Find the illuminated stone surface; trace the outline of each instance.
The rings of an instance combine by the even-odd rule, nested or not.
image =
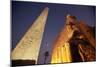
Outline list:
[[[64,26],[64,27],[60,33],[59,34],[54,44],[53,50],[52,53],[51,63],[59,63],[72,62],[71,52],[70,48],[70,44],[68,42],[72,36],[74,31],[74,28],[73,30],[69,24],[69,22],[73,20],[74,19],[70,18],[69,14],[67,17],[67,21],[65,25]]]
[[[46,22],[48,14],[49,8],[45,8],[41,14],[40,15],[35,21],[29,29],[25,34],[17,45],[12,52],[11,56],[12,60],[35,60],[37,64],[37,62],[38,56],[41,44],[43,34]]]
[[[56,40],[53,45],[54,45],[53,48],[51,58],[51,63],[64,63],[75,62],[90,61],[94,61],[96,60],[95,55],[96,54],[95,51],[95,45],[96,47],[95,38],[93,36],[93,32],[89,26],[84,23],[86,22],[78,22],[75,16],[72,16],[68,15],[67,18],[66,22],[63,29],[62,30],[59,34],[57,38],[56,39]]]

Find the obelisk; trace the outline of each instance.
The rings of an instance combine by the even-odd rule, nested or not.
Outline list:
[[[44,31],[47,18],[49,9],[47,6],[38,17],[33,23],[32,25],[25,34],[14,49],[11,54],[11,59],[14,60],[21,60],[19,59],[24,60],[35,60],[37,64],[37,61],[39,53],[40,48],[43,35]]]

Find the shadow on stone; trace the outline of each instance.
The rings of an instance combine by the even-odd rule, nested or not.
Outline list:
[[[17,66],[24,66],[31,65],[35,65],[35,62],[37,61],[33,60],[12,60],[12,67]]]

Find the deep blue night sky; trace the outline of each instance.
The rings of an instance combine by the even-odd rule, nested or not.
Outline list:
[[[45,30],[41,46],[39,57],[38,64],[43,64],[44,62],[44,52],[48,50],[50,54],[53,46],[53,43],[61,29],[63,28],[65,20],[65,16],[68,14],[76,16],[78,19],[79,20],[84,20],[86,23],[87,24],[91,26],[95,26],[96,20],[96,16],[95,11],[96,13],[96,7],[94,6],[87,6],[75,5],[59,4],[44,3],[32,2],[26,2],[16,1],[12,1],[12,50],[20,40],[31,25],[39,15],[45,7],[49,7],[49,13],[45,28]],[[47,60],[47,64],[50,60],[50,55]],[[48,46],[46,46],[46,43],[48,43]]]

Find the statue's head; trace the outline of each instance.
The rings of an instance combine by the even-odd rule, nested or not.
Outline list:
[[[75,23],[77,19],[76,17],[68,14],[66,17],[66,22],[67,24],[71,22],[71,23]]]

